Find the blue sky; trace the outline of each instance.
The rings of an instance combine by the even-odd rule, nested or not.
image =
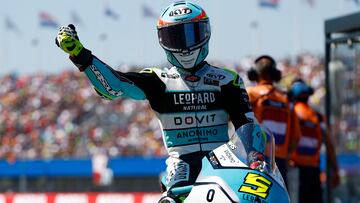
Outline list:
[[[93,53],[112,66],[118,66],[122,64],[132,64],[142,66],[155,66],[166,62],[165,54],[158,43],[156,29],[156,19],[143,17],[141,7],[144,3],[159,14],[169,4],[174,1],[164,0],[90,0],[63,0],[59,1],[51,0],[0,0],[1,4],[0,11],[0,75],[11,72],[26,73],[35,73],[41,71],[56,73],[62,70],[74,68],[65,55],[53,42],[58,29],[40,27],[38,14],[42,11],[50,12],[62,26],[71,22],[71,12],[76,12],[84,23],[77,25],[79,36],[85,47],[93,51]],[[212,33],[210,44],[209,60],[220,60],[224,62],[235,62],[246,56],[264,54],[270,54],[277,58],[292,56],[301,51],[309,51],[315,53],[323,53],[324,45],[323,26],[324,20],[359,11],[360,7],[355,4],[353,0],[316,0],[313,8],[306,4],[306,0],[282,0],[278,9],[260,9],[255,0],[193,0],[205,9],[211,21]],[[104,15],[105,5],[109,5],[120,16],[118,20],[114,20]],[[5,22],[7,16],[18,27],[19,33],[6,29]],[[99,37],[102,33],[106,33],[108,39],[100,41]],[[257,29],[251,28],[250,24],[255,21],[259,23]],[[35,38],[38,42],[36,46],[31,45]]]

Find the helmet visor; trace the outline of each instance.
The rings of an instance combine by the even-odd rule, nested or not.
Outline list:
[[[210,36],[210,30],[209,21],[198,21],[196,22],[192,22],[164,27],[158,29],[158,33],[159,41],[163,48],[167,49],[171,51],[182,51],[187,49],[190,50],[196,48],[204,43]]]

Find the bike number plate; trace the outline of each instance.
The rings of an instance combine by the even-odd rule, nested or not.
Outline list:
[[[186,199],[184,203],[195,203],[193,202],[200,203],[230,203],[235,202],[231,200],[229,195],[221,188],[216,184],[203,184],[205,185],[200,185],[194,186],[191,192],[187,198]]]

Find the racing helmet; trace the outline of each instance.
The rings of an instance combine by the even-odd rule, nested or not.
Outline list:
[[[314,92],[313,88],[306,84],[303,80],[299,79],[298,79],[293,82],[293,83],[290,90],[290,94],[292,98],[298,101],[302,101],[307,102],[308,99]]]
[[[208,42],[210,38],[210,25],[208,16],[200,6],[186,1],[182,1],[173,3],[165,9],[159,18],[157,23],[157,27],[159,43],[165,51],[168,61],[173,65],[180,68],[191,69],[201,63],[205,59],[208,54]]]

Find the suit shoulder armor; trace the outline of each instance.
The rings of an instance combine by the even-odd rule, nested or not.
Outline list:
[[[157,67],[153,67],[149,68],[145,68],[140,71],[140,73],[146,73],[150,74],[156,72],[157,70],[161,70]]]
[[[227,73],[232,75],[234,78],[235,79],[239,76],[238,73],[233,70],[227,68],[223,68],[222,70]]]
[[[213,79],[220,80],[222,84],[227,84],[231,82],[234,86],[239,86],[244,89],[244,85],[242,79],[235,71],[225,68],[221,68],[213,66],[210,65],[210,70],[206,73],[206,77],[209,77]]]

